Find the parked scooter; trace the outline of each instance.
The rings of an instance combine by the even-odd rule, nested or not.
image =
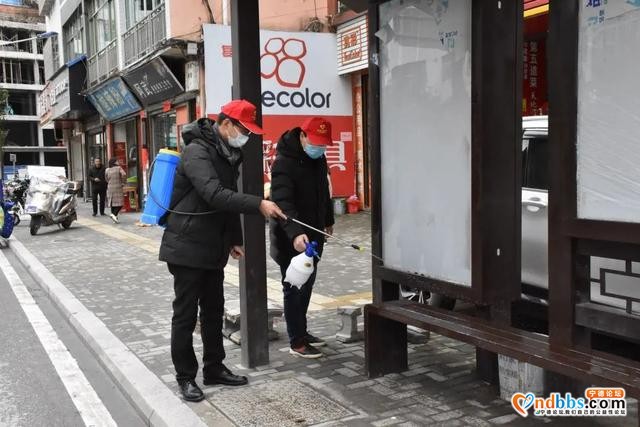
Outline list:
[[[11,202],[11,206],[9,210],[10,213],[13,217],[15,227],[21,222],[21,216],[26,213],[25,209],[27,192],[30,180],[28,178],[22,179],[16,178],[5,183],[4,192],[5,190],[5,202]]]
[[[32,177],[27,193],[27,199],[26,212],[31,215],[30,228],[31,235],[36,235],[42,225],[47,226],[57,224],[65,229],[70,228],[73,221],[77,220],[77,216],[76,205],[77,207],[76,195],[80,189],[79,183],[67,180],[66,178],[48,175],[50,176],[44,176]]]

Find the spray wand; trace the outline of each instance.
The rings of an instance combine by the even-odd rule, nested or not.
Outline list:
[[[287,219],[300,225],[304,227],[317,232],[329,238],[332,238],[358,251],[363,252],[368,251],[373,258],[380,261],[384,263],[384,260],[380,257],[374,254],[369,250],[358,245],[352,243],[320,230],[291,217],[287,217]]]

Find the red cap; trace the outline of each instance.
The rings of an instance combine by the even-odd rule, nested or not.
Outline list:
[[[238,121],[247,129],[252,133],[261,135],[265,133],[262,128],[256,124],[256,107],[251,103],[245,100],[239,99],[241,100],[234,100],[223,106],[221,112],[227,116]]]
[[[330,122],[318,117],[306,119],[301,126],[301,128],[305,133],[312,144],[315,145],[327,146],[333,144],[332,137],[332,131]]]

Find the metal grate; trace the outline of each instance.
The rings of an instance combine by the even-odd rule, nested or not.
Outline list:
[[[165,7],[163,3],[152,12],[123,35],[124,53],[124,63],[125,67],[130,65],[150,54],[160,47],[166,39]]]

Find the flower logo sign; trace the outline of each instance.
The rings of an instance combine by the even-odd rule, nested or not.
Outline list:
[[[275,78],[281,86],[289,88],[301,88],[307,70],[301,59],[307,54],[306,43],[302,40],[293,38],[287,39],[276,37],[268,40],[264,47],[264,52],[261,57],[261,74],[263,78],[268,79]]]

